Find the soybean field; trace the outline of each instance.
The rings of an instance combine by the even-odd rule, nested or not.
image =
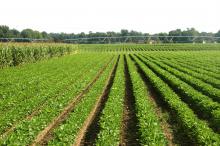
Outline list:
[[[159,44],[155,45],[133,44],[111,44],[105,45],[71,44],[36,43],[38,44],[13,43],[0,45],[0,145],[29,145],[33,146],[44,145],[70,145],[125,146],[141,146],[147,145],[151,146],[196,145],[220,145],[220,44]]]

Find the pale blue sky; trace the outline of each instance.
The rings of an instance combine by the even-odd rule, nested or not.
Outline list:
[[[15,28],[19,30],[26,28],[31,28],[35,30],[51,32],[61,32],[72,33],[87,32],[91,31],[95,32],[97,31],[101,32],[110,31],[119,31],[123,28],[131,30],[131,29],[144,32],[156,33],[159,32],[166,32],[178,28],[185,29],[188,27],[195,27],[198,31],[217,32],[220,28],[220,0],[0,0],[0,25],[7,25],[11,28]]]

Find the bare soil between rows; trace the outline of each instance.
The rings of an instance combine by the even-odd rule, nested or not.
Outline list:
[[[139,127],[138,126],[138,119],[136,115],[135,98],[133,94],[133,88],[131,79],[126,58],[124,54],[124,68],[125,86],[125,93],[124,100],[123,115],[120,139],[120,146],[139,146],[140,144],[138,140],[140,137],[139,133],[138,132]]]

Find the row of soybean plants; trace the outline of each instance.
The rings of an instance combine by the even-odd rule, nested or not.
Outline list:
[[[165,58],[155,57],[150,56],[151,58],[156,59],[163,62],[164,63],[172,67],[177,69],[178,70],[194,77],[199,79],[211,85],[216,88],[220,88],[220,80],[216,78],[209,74],[211,72],[205,72],[202,70],[198,71],[198,68],[192,67],[193,68],[189,68],[189,65],[184,65],[182,62],[182,64],[173,59],[168,59],[164,57]],[[220,78],[220,75],[219,76]]]
[[[154,110],[154,106],[148,98],[149,95],[146,89],[144,84],[136,70],[134,65],[128,57],[125,58],[125,61],[121,56],[116,74],[113,85],[110,92],[109,97],[106,104],[99,121],[100,126],[100,130],[96,139],[95,142],[96,145],[119,145],[120,143],[123,125],[124,124],[122,119],[123,115],[123,102],[125,94],[125,75],[124,71],[126,62],[128,65],[128,69],[132,80],[134,96],[135,96],[136,109],[135,109],[137,116],[139,120],[138,127],[138,135],[140,135],[137,141],[142,145],[167,145],[167,141],[160,127],[159,120],[156,116]]]
[[[101,112],[98,122],[99,122],[100,130],[96,131],[97,135],[93,143],[97,145],[119,145],[120,141],[121,122],[123,114],[123,101],[125,85],[124,70],[124,61],[122,57],[120,57],[117,68],[110,91],[107,98],[104,108]],[[81,104],[79,104],[71,115],[67,122],[56,129],[55,130],[55,138],[48,143],[51,145],[73,144],[78,132],[80,129],[86,117],[93,107],[98,97],[102,94],[103,86],[105,83],[106,77],[102,76],[105,78],[100,79],[91,91],[85,97]],[[85,115],[81,113],[83,111]]]
[[[161,128],[159,119],[156,115],[154,110],[154,106],[151,102],[149,98],[149,94],[145,85],[137,71],[135,65],[127,55],[125,60],[121,57],[120,58],[112,87],[106,103],[99,119],[100,130],[98,130],[97,136],[93,143],[97,145],[120,145],[120,136],[123,123],[122,124],[123,108],[123,98],[125,90],[124,65],[124,60],[128,63],[129,73],[131,77],[133,86],[133,90],[135,98],[136,107],[135,111],[139,120],[139,126],[138,132],[140,136],[138,140],[141,145],[167,145],[167,141]],[[98,99],[104,89],[103,87],[106,82],[105,81],[109,75],[109,71],[106,71],[103,75],[85,96],[82,100],[74,109],[70,116],[65,122],[55,129],[53,133],[54,137],[47,143],[50,145],[68,145],[73,144],[77,137],[77,135],[82,127],[82,126]],[[110,68],[106,69],[110,71]]]
[[[190,107],[193,106],[197,106],[193,104],[196,103],[196,99],[192,97],[186,97],[184,98],[191,99],[195,103],[187,104],[181,100],[184,100],[177,94],[174,91],[167,83],[167,80],[159,73],[164,74],[168,74],[164,71],[158,69],[159,67],[151,62],[149,63],[142,58],[136,56],[132,56],[133,59],[143,71],[154,88],[161,97],[163,101],[167,104],[170,110],[171,110],[175,117],[179,127],[182,129],[182,133],[186,134],[188,139],[193,143],[197,145],[219,145],[220,143],[220,139],[219,134],[215,133],[208,125],[207,123],[202,120],[201,121],[198,117]],[[180,81],[178,79],[174,79],[170,73],[169,75],[171,76],[166,76],[166,78],[171,79],[172,79],[173,86],[176,81]],[[182,88],[181,84],[180,83],[177,87]],[[186,92],[191,92],[187,90]]]
[[[75,45],[59,44],[35,44],[21,43],[23,44],[15,43],[10,43],[8,44],[0,44],[0,68],[2,68],[8,66],[14,66],[25,63],[34,62],[44,59],[49,58],[56,56],[61,56],[66,54],[70,54],[72,51],[77,49],[77,46]]]
[[[166,51],[162,52],[146,52],[149,56],[160,59],[161,60],[166,60],[171,62],[175,62],[175,64],[177,64],[183,67],[191,70],[200,74],[202,75],[200,76],[206,75],[204,76],[209,76],[212,78],[216,79],[220,79],[220,73],[219,69],[220,69],[217,65],[220,60],[218,59],[220,56],[220,51],[202,51],[198,52],[194,51],[188,52],[171,52]],[[207,59],[205,62],[204,59],[207,58]]]
[[[96,64],[100,61],[101,62],[103,58],[101,58],[93,63],[87,63],[92,61],[94,56],[88,55],[77,55],[73,57],[69,56],[58,59],[54,59],[47,61],[34,64],[29,64],[23,67],[19,68],[7,68],[0,71],[3,76],[1,76],[1,100],[0,98],[1,111],[0,113],[2,118],[0,120],[2,125],[0,129],[1,133],[8,127],[9,127],[16,121],[25,116],[29,114],[40,105],[46,101],[49,97],[53,97],[63,92],[63,91],[69,84],[69,86],[78,78],[82,76],[80,70],[86,71],[92,66]]]
[[[129,72],[131,79],[132,83],[133,93],[135,97],[135,109],[138,120],[138,125],[139,129],[138,130],[139,140],[138,140],[141,145],[167,145],[168,143],[167,139],[166,139],[164,134],[165,134],[162,129],[160,121],[156,113],[156,109],[155,105],[150,99],[149,87],[147,87],[147,86],[141,78],[141,75],[138,73],[137,68],[135,62],[132,61],[130,57],[126,56],[128,64]]]
[[[166,70],[163,69],[157,64],[152,61],[142,57],[137,57],[140,59],[150,68],[162,79],[175,91],[180,95],[181,99],[189,105],[189,107],[193,109],[195,113],[196,113],[201,117],[204,119],[208,120],[209,123],[212,128],[213,126],[213,129],[219,132],[220,114],[220,105],[219,103],[214,101],[209,97],[203,94],[199,91],[195,89],[191,86],[185,82],[181,79],[172,74]]]
[[[96,104],[97,104],[98,100],[104,93],[106,86],[109,82],[110,77],[113,76],[113,69],[116,68],[117,70],[115,74],[113,82],[114,82],[112,87],[106,104],[104,110],[103,110],[99,121],[102,128],[101,129],[100,134],[103,136],[99,136],[96,142],[96,144],[103,142],[106,144],[114,145],[119,142],[120,127],[121,123],[122,113],[122,104],[124,92],[124,88],[124,84],[123,73],[123,59],[119,59],[119,63],[115,58],[107,67],[102,74],[88,92],[83,97],[81,101],[75,106],[73,110],[65,121],[65,122],[61,124],[52,131],[53,137],[48,141],[47,145],[70,145],[74,143],[82,127]],[[112,138],[105,142],[104,140],[107,136]],[[111,134],[107,133],[110,132]]]
[[[1,144],[12,144],[25,145],[29,144],[33,141],[40,131],[42,131],[55,117],[59,115],[63,108],[67,106],[69,102],[75,98],[93,79],[97,74],[110,60],[111,56],[98,57],[99,55],[92,54],[94,55],[81,55],[67,56],[59,59],[49,60],[47,65],[47,61],[43,62],[39,62],[39,66],[37,67],[44,65],[50,68],[50,73],[56,72],[51,79],[44,82],[44,78],[41,80],[37,80],[37,82],[42,82],[43,86],[48,86],[44,89],[38,89],[41,87],[36,85],[34,81],[31,85],[35,90],[39,90],[38,92],[33,92],[32,91],[33,95],[29,96],[25,93],[30,91],[27,89],[18,91],[24,93],[17,99],[9,96],[10,103],[9,107],[12,107],[7,111],[1,114],[0,122],[1,124],[1,136],[0,140]],[[3,134],[12,126],[16,126],[13,130],[5,135]],[[59,69],[53,70],[55,65]],[[15,70],[15,74],[20,71],[10,68]],[[15,107],[11,106],[12,103]],[[33,65],[29,64],[25,66]],[[1,102],[4,102],[4,98]]]
[[[95,105],[99,102],[99,98],[102,97],[103,92],[105,89],[109,81],[109,79],[112,75],[114,69],[117,63],[116,60],[116,56],[115,59],[108,65],[106,69],[97,81],[91,88],[88,93],[85,94],[80,102],[74,107],[74,111],[70,113],[69,117],[67,118],[65,122],[61,124],[53,130],[53,138],[51,138],[49,142],[48,140],[48,145],[69,145],[74,144],[74,142],[77,138],[79,134],[81,129],[89,116],[90,113],[93,109]]]
[[[218,79],[219,77],[219,65],[220,59],[219,61],[220,53],[219,51],[201,51],[196,53],[194,52],[193,51],[190,55],[188,52],[182,53],[167,53],[166,58],[169,58],[169,60],[174,60],[178,62],[179,63],[183,63],[187,65],[193,70],[195,70],[195,68],[198,72],[202,71],[202,73],[205,73],[216,76],[218,75]]]
[[[108,99],[103,110],[99,121],[100,129],[96,141],[95,140],[96,145],[119,145],[120,139],[121,122],[123,114],[123,100],[125,89],[124,67],[124,60],[122,56],[121,56],[119,61],[116,73],[111,90],[109,94]]]
[[[219,88],[220,72],[220,68],[216,66],[215,67],[216,63],[212,63],[210,66],[208,65],[209,61],[201,63],[198,63],[198,61],[203,60],[205,57],[203,53],[202,55],[202,52],[198,53],[195,54],[195,52],[190,55],[186,55],[186,53],[182,52],[175,53],[171,52],[164,54],[166,53],[154,52],[156,53],[147,53],[151,58],[158,59],[164,62],[164,63],[168,63],[179,70],[181,70],[181,71],[191,75],[194,77],[198,78],[208,83],[217,88]],[[216,59],[220,57],[220,52],[213,52],[209,51],[211,52],[203,52],[204,53],[208,56],[210,60],[214,60],[216,61],[218,60]],[[219,57],[213,57],[214,56],[213,53],[215,53]]]
[[[175,58],[173,59],[184,61],[182,60],[187,59],[189,63],[195,63],[198,67],[200,66],[205,67],[209,69],[214,69],[214,67],[220,68],[219,67],[219,63],[220,59],[219,61],[220,52],[218,51],[193,51],[191,52],[184,52],[186,53],[178,52],[180,53],[176,52],[170,53],[168,51],[167,55],[168,54],[167,58],[168,56],[170,59]],[[195,64],[191,64],[193,65]],[[173,58],[170,58],[171,57]]]
[[[199,91],[206,95],[210,97],[214,100],[220,103],[220,89],[219,91],[220,85],[220,81],[218,80],[214,80],[213,84],[214,84],[214,86],[211,84],[207,83],[205,83],[209,81],[213,81],[213,79],[212,78],[208,78],[209,80],[206,78],[205,82],[201,80],[195,77],[191,75],[193,74],[186,74],[190,72],[190,69],[187,73],[185,69],[183,73],[182,70],[185,68],[180,67],[177,65],[175,65],[175,62],[170,62],[168,61],[166,62],[158,60],[155,58],[151,59],[150,57],[145,57],[145,59],[147,59],[155,63],[159,66],[165,70],[166,70],[169,72],[182,80],[192,86]],[[201,76],[200,76],[201,78],[203,77]],[[205,74],[204,77],[205,79]]]
[[[193,71],[200,73],[202,75],[204,75],[212,77],[212,78],[220,80],[220,74],[219,69],[214,66],[210,67],[209,68],[206,62],[204,62],[204,63],[200,65],[197,61],[193,61],[189,62],[191,61],[187,59],[188,60],[186,63],[184,59],[181,60],[177,59],[174,61],[179,64],[178,65],[185,67]]]
[[[151,82],[164,99],[171,107],[172,110],[177,111],[177,115],[176,116],[179,123],[183,129],[183,132],[187,134],[192,142],[196,144],[219,144],[219,135],[215,133],[210,129],[206,123],[198,119],[197,117],[189,107],[181,101],[179,96],[174,93],[170,87],[166,84],[156,75],[150,70],[146,70],[146,66],[142,64],[143,69],[150,79]],[[144,84],[136,70],[136,67],[130,59],[126,57],[128,62],[129,70],[132,80],[133,88],[134,96],[135,94],[137,116],[139,120],[139,127],[138,131],[140,136],[139,142],[143,145],[167,145],[167,141],[161,128],[159,120],[154,111],[154,106],[151,102],[147,97],[148,94]],[[118,145],[120,142],[120,135],[122,112],[122,103],[123,92],[118,92],[125,87],[119,85],[120,81],[117,82],[117,72],[111,94],[113,91],[117,91],[113,99],[110,93],[108,102],[107,102],[100,121],[101,129],[98,134],[98,138],[96,140],[96,145]],[[60,126],[55,132],[56,138],[50,141],[50,145],[60,144],[73,143],[75,139],[76,135],[76,130],[77,132],[91,109],[90,101],[94,104],[94,98],[93,102],[88,99],[86,103],[80,106],[76,113],[72,115],[72,119],[70,118],[66,124]],[[83,105],[89,104],[88,108],[83,110],[87,111],[82,117],[83,120],[76,124],[77,119],[80,112],[83,108]],[[123,77],[122,68],[122,59],[119,64],[118,72],[121,71],[120,76]],[[140,66],[141,62],[136,60]],[[202,134],[207,131],[209,134]],[[119,87],[115,89],[117,83]],[[195,126],[195,129],[190,128]],[[112,108],[110,109],[110,104]]]

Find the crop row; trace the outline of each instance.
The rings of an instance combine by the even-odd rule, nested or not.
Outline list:
[[[173,88],[182,98],[181,98],[184,102],[188,103],[189,107],[191,107],[197,113],[202,117],[209,120],[211,125],[217,129],[219,129],[220,115],[220,104],[216,102],[213,102],[213,100],[206,96],[202,94],[198,91],[193,88],[183,81],[165,70],[162,69],[157,65],[149,61],[144,61],[145,59],[137,57],[140,59],[151,69],[160,77],[166,82],[170,85],[169,86]]]
[[[40,64],[38,65],[45,66],[50,69],[46,75],[45,77],[43,73],[42,76],[38,75],[32,73],[32,70],[30,70],[26,73],[22,74],[18,71],[20,69],[15,70],[11,68],[7,69],[8,71],[8,76],[5,76],[5,80],[1,80],[2,88],[3,93],[0,94],[6,98],[2,98],[2,100],[0,100],[0,111],[4,113],[5,112],[10,108],[10,109],[15,108],[20,104],[24,102],[28,103],[28,101],[33,99],[34,98],[40,97],[41,99],[48,95],[55,93],[54,89],[55,90],[60,90],[62,86],[64,86],[67,84],[76,77],[80,76],[79,72],[75,71],[79,69],[83,69],[85,70],[95,63],[88,64],[86,60],[90,60],[89,56],[84,56],[82,60],[77,60],[83,57],[81,56],[76,55],[74,59],[69,60],[69,57],[65,57],[65,59],[63,60],[57,60],[53,62],[53,64],[49,63],[49,65],[53,66],[53,67],[49,67],[47,62],[45,63],[38,63]],[[26,78],[26,80],[25,81],[16,79],[15,76],[18,76],[22,78]],[[44,71],[43,71],[39,68],[38,72],[44,73]],[[28,74],[32,74],[32,78],[28,78]],[[71,68],[67,66],[71,65],[70,66],[74,65],[75,68]],[[55,65],[58,69],[53,69]],[[29,69],[29,65],[27,65],[27,69]],[[38,68],[37,64],[35,68]],[[82,65],[86,67],[82,68]],[[64,65],[64,64],[68,64],[69,65]]]
[[[185,54],[180,55],[179,58],[180,59],[182,60],[185,59],[189,60],[189,62],[195,62],[199,65],[210,68],[210,69],[214,69],[213,67],[219,68],[220,66],[219,62],[218,62],[219,60],[217,51],[213,51],[211,57],[210,55],[208,56],[204,54],[205,53],[210,54],[208,53],[212,53],[208,51],[203,51],[205,52],[203,53],[199,53],[195,55]],[[207,64],[204,64],[205,63]]]
[[[117,69],[113,84],[109,94],[109,96],[101,115],[99,123],[100,123],[100,132],[98,133],[98,137],[96,141],[96,145],[119,145],[120,139],[121,121],[123,113],[123,101],[125,85],[125,79],[123,78],[124,74],[123,69],[124,69],[123,64],[124,66],[124,61],[122,57],[120,57],[119,63]]]
[[[133,91],[135,98],[136,108],[136,112],[138,119],[138,124],[139,129],[138,129],[140,137],[139,141],[141,145],[167,145],[167,141],[161,128],[159,119],[156,115],[155,107],[156,106],[151,103],[148,90],[145,85],[143,81],[138,73],[134,64],[130,59],[130,57],[126,57],[128,62],[130,76],[131,76]]]
[[[103,53],[83,53],[40,61],[34,64],[26,64],[22,66],[2,69],[0,79],[0,145],[70,145],[74,144],[91,145],[124,145],[124,141],[128,141],[135,137],[139,145],[170,145],[171,140],[164,129],[163,121],[164,115],[160,115],[160,106],[166,106],[169,118],[174,118],[175,125],[171,125],[171,128],[175,128],[181,129],[180,135],[186,135],[186,139],[193,145],[220,145],[219,127],[220,123],[219,83],[217,78],[213,79],[211,74],[206,74],[204,80],[196,68],[192,70],[183,62],[177,57],[182,55],[193,64],[193,55],[197,56],[200,61],[206,52],[200,51],[197,53],[190,51],[194,55],[184,52],[152,52],[154,51],[120,56],[117,61],[113,54]],[[209,58],[205,56],[205,60],[214,59],[219,55],[212,52],[213,56]],[[139,48],[126,48],[126,47],[118,51],[131,51]],[[133,114],[137,117],[137,121],[134,121]],[[206,72],[203,68],[198,70],[202,72]],[[133,101],[132,106],[127,100]],[[162,100],[160,105],[155,102]],[[134,130],[131,124],[136,125]],[[126,131],[125,127],[131,129]],[[171,133],[174,137],[176,133]],[[112,46],[109,46],[110,51]],[[98,104],[100,107],[96,108]]]
[[[215,101],[220,103],[220,90],[216,88],[215,88],[211,85],[204,82],[199,79],[196,78],[190,75],[184,73],[180,71],[179,70],[183,69],[173,64],[171,65],[166,63],[166,64],[162,61],[158,61],[155,59],[149,59],[148,57],[144,57],[148,60],[155,63],[156,64],[162,68],[167,71],[184,81],[195,88],[196,89],[201,92],[205,95],[209,96],[210,97]]]
[[[219,67],[217,66],[218,62],[218,59],[219,55],[218,51],[211,52],[203,51],[199,52],[201,53],[193,53],[189,54],[185,53],[182,52],[178,54],[179,53],[168,53],[168,52],[165,54],[157,53],[160,55],[156,57],[164,57],[169,59],[170,60],[175,60],[175,61],[184,65],[188,65],[188,67],[190,67],[194,69],[194,70],[203,71],[209,72],[213,74],[219,74]]]
[[[200,145],[217,145],[220,143],[220,139],[219,135],[215,133],[210,129],[206,123],[198,119],[196,115],[194,113],[185,103],[181,101],[180,97],[162,80],[147,66],[141,61],[137,58],[136,57],[132,57],[138,65],[137,66],[143,70],[148,78],[148,79],[153,86],[163,99],[168,105],[171,110],[175,115],[178,123],[181,128],[182,126],[182,132],[187,134],[189,139],[193,142]]]
[[[120,59],[119,64],[113,84],[103,109],[102,114],[100,114],[100,121],[98,121],[100,128],[92,132],[97,132],[98,135],[93,143],[96,143],[96,145],[118,145],[120,142],[121,130],[123,126],[122,119],[123,102],[124,90],[126,88],[121,85],[126,80],[122,80],[124,75],[123,74],[124,67],[123,66],[124,62],[123,59]],[[155,114],[154,108],[152,104],[149,99],[145,86],[143,82],[138,74],[134,65],[128,57],[128,62],[130,71],[133,75],[131,76],[134,84],[135,85],[134,89],[134,93],[136,101],[136,109],[139,121],[140,121],[138,130],[141,136],[138,140],[142,145],[151,144],[155,144],[166,145],[167,143],[166,139],[161,129],[159,120]],[[72,144],[76,138],[79,133],[80,129],[94,106],[97,101],[97,96],[100,95],[104,85],[104,80],[100,80],[93,86],[87,95],[83,98],[82,102],[77,105],[74,109],[74,111],[67,120],[67,121],[56,129],[54,134],[52,134],[56,136],[47,144],[51,145],[55,145]],[[127,58],[125,61],[127,62]],[[107,75],[107,71],[105,74]]]
[[[79,103],[74,107],[74,111],[70,114],[68,119],[65,121],[66,122],[55,129],[54,130],[53,135],[54,137],[48,143],[48,145],[64,145],[62,144],[70,145],[74,143],[74,141],[77,137],[77,135],[82,127],[92,109],[97,101],[99,96],[101,96],[102,93],[104,89],[106,81],[109,76],[109,73],[111,73],[111,68],[112,70],[114,63],[115,65],[115,61],[111,63],[100,77],[98,80],[92,87],[87,94],[85,94],[83,98],[80,103]]]
[[[16,144],[24,145],[29,144],[36,137],[38,133],[46,127],[48,123],[52,121],[54,117],[56,117],[69,102],[74,99],[75,96],[81,92],[97,73],[97,69],[98,70],[109,60],[106,60],[106,61],[98,63],[97,61],[96,65],[93,65],[93,68],[89,67],[88,66],[86,74],[78,70],[77,72],[83,76],[78,79],[77,80],[78,76],[74,76],[75,81],[69,86],[67,91],[65,91],[60,94],[55,98],[49,98],[48,97],[47,102],[37,114],[30,118],[25,119],[15,127],[14,132],[10,133],[3,139],[2,143],[9,144],[18,143]],[[95,63],[96,58],[90,57],[94,59],[93,60]],[[12,114],[11,117],[15,116],[17,115]],[[69,72],[70,75],[74,72]],[[19,113],[16,113],[18,116],[19,117]],[[99,59],[96,60],[99,61]],[[23,109],[26,110],[26,108]]]
[[[132,81],[134,88],[134,93],[136,101],[136,109],[139,122],[140,121],[138,130],[141,136],[139,140],[141,144],[146,145],[155,144],[166,145],[167,142],[161,129],[159,120],[155,114],[154,107],[150,101],[144,83],[138,74],[134,65],[130,59],[126,57],[128,59],[124,60],[129,63],[128,64],[131,75]],[[121,59],[117,70],[113,85],[110,91],[110,93],[106,102],[99,121],[100,129],[96,142],[97,145],[119,145],[120,141],[121,128],[124,123],[121,123],[122,118],[123,96],[123,89],[126,88],[120,85],[125,81],[122,81],[123,77],[123,60]],[[77,135],[82,127],[83,124],[97,101],[97,96],[99,96],[103,90],[103,88],[107,75],[107,71],[100,78],[97,82],[85,96],[82,100],[74,109],[74,111],[66,121],[55,130],[53,139],[49,141],[48,145],[54,145],[73,144],[76,139]]]
[[[177,63],[181,66],[185,67],[193,71],[200,73],[202,75],[210,76],[211,78],[220,80],[220,76],[218,72],[214,71],[212,70],[214,69],[208,69],[208,68],[207,66],[203,66],[196,64],[198,63],[189,62],[185,62],[182,60],[183,61],[179,60],[175,60],[176,62]],[[204,65],[206,64],[205,62]]]
[[[84,72],[89,70],[87,69],[89,69],[91,65],[99,64],[99,65],[103,63],[98,63],[102,58],[98,58],[96,63],[96,61],[92,62],[87,65],[85,64],[88,62],[83,59],[92,60],[93,60],[91,56],[89,57],[91,58],[84,57],[86,58],[81,58],[82,60],[80,61],[76,58],[78,62],[77,64],[74,60],[76,59],[72,59],[72,62],[69,62],[69,63],[64,60],[60,62],[53,62],[55,63],[53,64],[58,66],[56,67],[63,68],[63,72],[61,69],[57,72],[55,71],[56,75],[52,74],[49,80],[43,79],[45,80],[38,80],[41,84],[37,87],[34,83],[30,84],[23,84],[31,88],[32,88],[34,92],[31,91],[27,89],[22,89],[18,88],[16,91],[14,87],[15,91],[13,95],[9,94],[10,95],[6,94],[7,98],[0,100],[1,106],[1,111],[0,113],[2,118],[0,120],[1,126],[0,133],[2,133],[7,127],[11,127],[12,124],[16,121],[23,118],[24,117],[29,115],[36,109],[38,109],[39,105],[46,104],[47,100],[50,98],[54,98],[58,96],[61,96],[64,91],[74,85],[77,87],[80,86],[74,83],[86,76],[86,75],[82,76],[81,72],[77,72],[76,70],[80,70]],[[70,66],[74,65],[76,67],[74,68],[70,68],[66,69],[66,66]],[[41,63],[42,66],[46,65],[47,67],[47,63]],[[16,79],[15,81],[11,80],[12,83],[16,84]],[[81,68],[83,67],[80,65],[85,65],[85,67]],[[63,65],[63,63],[67,63],[66,65]],[[14,75],[18,75],[16,73],[16,71]],[[13,74],[13,71],[10,73]],[[24,83],[19,83],[22,84]]]
[[[219,67],[216,66],[216,63],[212,63],[211,64],[211,60],[210,62],[211,59],[209,60],[201,62],[197,61],[200,60],[202,60],[202,58],[201,58],[197,60],[191,58],[177,58],[179,59],[174,59],[178,62],[176,63],[181,63],[181,64],[189,67],[192,68],[197,71],[203,73],[207,73],[208,75],[212,75],[217,78],[220,78],[219,73],[220,73],[219,71]],[[215,60],[215,62],[217,62],[217,60],[216,59],[212,59]],[[198,59],[198,56],[194,56],[197,57]],[[185,61],[186,59],[187,61],[187,62]]]
[[[188,74],[189,75],[199,79],[203,81],[212,85],[213,87],[220,88],[220,80],[214,78],[203,73],[203,74],[197,72],[192,70],[180,65],[180,64],[173,60],[161,59],[163,60],[153,57],[150,58],[160,61],[161,61],[167,65],[168,65],[180,71]]]

